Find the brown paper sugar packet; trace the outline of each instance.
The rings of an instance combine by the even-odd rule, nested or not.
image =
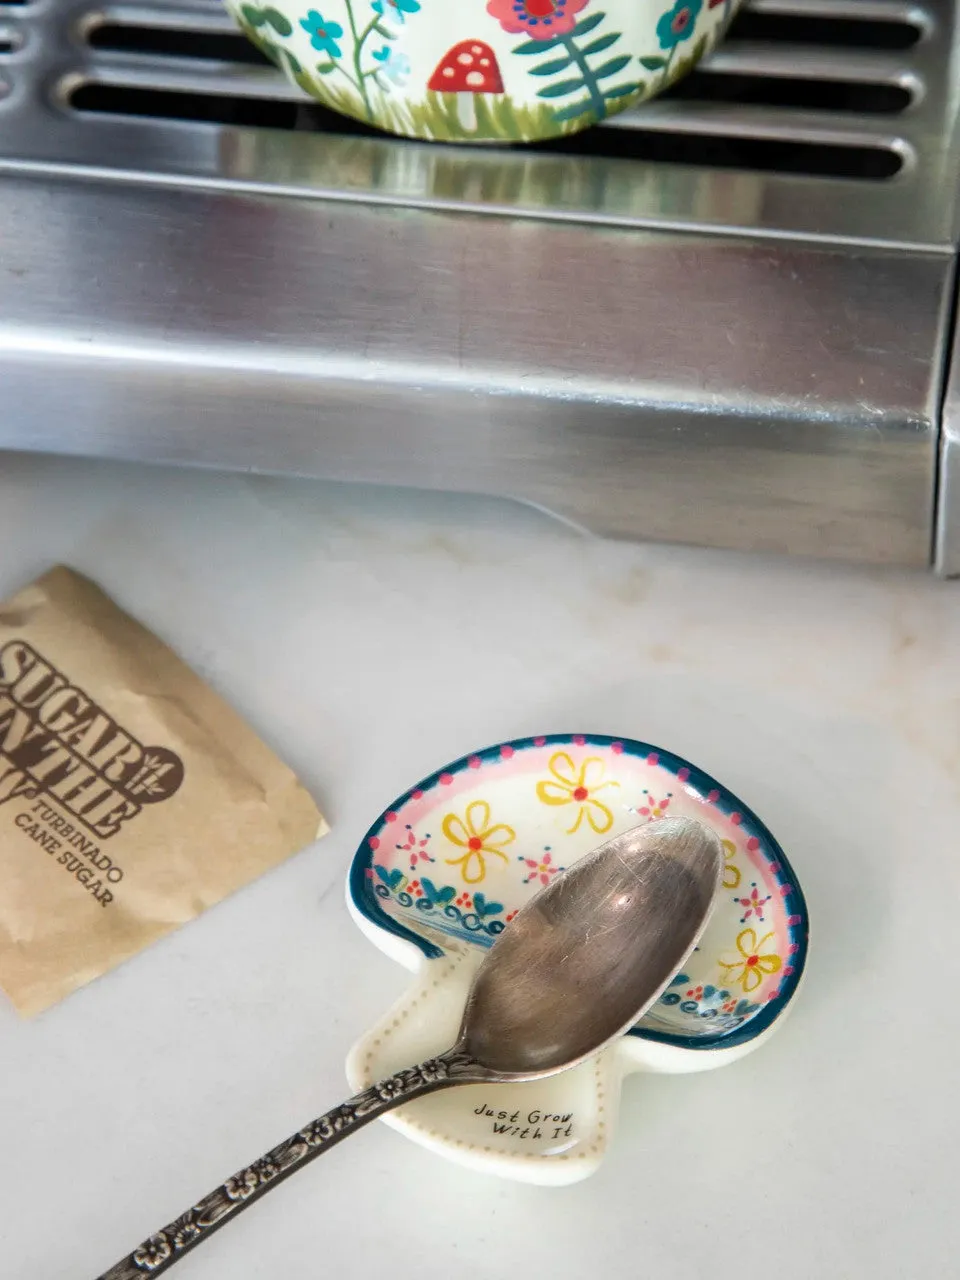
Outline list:
[[[157,638],[121,610],[94,583],[60,566],[0,605],[0,984],[21,1014],[34,1015],[190,919],[328,831],[321,813],[291,771],[209,687]]]

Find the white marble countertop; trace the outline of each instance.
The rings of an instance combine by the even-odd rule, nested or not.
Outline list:
[[[722,1280],[922,1277],[952,1274],[960,1248],[954,1152],[960,1129],[956,1099],[960,805],[960,586],[913,575],[589,541],[531,511],[489,501],[0,456],[0,595],[62,560],[93,576],[223,692],[300,773],[334,824],[330,837],[31,1023],[0,1002],[0,1274],[4,1280],[89,1280],[218,1181],[346,1093],[342,1062],[352,1042],[400,992],[407,977],[363,939],[346,914],[341,887],[349,860],[369,821],[404,787],[449,759],[502,738],[563,730],[607,732],[655,741],[700,764],[749,803],[783,843],[806,891],[814,931],[806,985],[783,1032],[745,1062],[698,1077],[635,1077],[626,1083],[618,1138],[599,1174],[561,1191],[501,1183],[455,1168],[379,1124],[301,1174],[179,1264],[182,1280],[272,1280],[330,1276],[486,1280],[493,1275],[579,1280],[589,1275]]]

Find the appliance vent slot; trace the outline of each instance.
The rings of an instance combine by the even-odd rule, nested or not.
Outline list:
[[[88,44],[96,50],[168,57],[208,60],[242,64],[272,66],[268,59],[240,31],[226,30],[184,30],[171,26],[144,26],[113,22],[102,22],[88,28],[87,35]]]
[[[871,181],[880,181],[894,177],[903,168],[903,158],[894,148],[882,146],[730,134],[670,132],[633,126],[628,128],[597,130],[590,136],[590,155],[653,162],[666,162],[715,168]],[[582,154],[585,145],[574,137],[543,145],[541,149]]]
[[[752,75],[748,73],[719,73],[707,68],[694,72],[665,95],[665,100],[733,103],[750,105],[871,114],[900,114],[912,104],[914,96],[903,84],[875,82],[844,81],[817,77],[805,77],[780,74]]]
[[[130,116],[288,130],[303,128],[321,132],[355,133],[368,132],[360,123],[341,119],[335,114],[309,101],[302,103],[278,97],[260,97],[138,88],[130,86],[88,82],[74,86],[67,99],[77,111],[99,114]]]
[[[924,35],[923,28],[913,21],[897,17],[848,16],[816,15],[801,13],[775,12],[747,9],[738,16],[728,34],[728,41],[743,40],[786,43],[793,45],[813,45],[823,48],[850,48],[898,51],[911,49]]]

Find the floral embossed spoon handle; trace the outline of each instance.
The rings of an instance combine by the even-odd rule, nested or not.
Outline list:
[[[506,1083],[544,1078],[575,1066],[623,1034],[654,1004],[699,940],[711,911],[722,875],[723,853],[717,836],[691,819],[668,818],[625,832],[560,874],[525,906],[487,954],[473,981],[456,1046],[434,1059],[398,1072],[309,1124],[230,1179],[102,1275],[98,1280],[130,1280],[160,1273],[284,1179],[375,1118],[408,1101],[443,1088],[470,1083]]]
[[[360,1093],[310,1123],[231,1178],[174,1221],[144,1241],[133,1252],[102,1275],[98,1280],[143,1280],[143,1276],[158,1276],[185,1254],[290,1175],[363,1126],[401,1104],[443,1087],[488,1080],[491,1076],[460,1049],[454,1049],[434,1059],[402,1071]]]

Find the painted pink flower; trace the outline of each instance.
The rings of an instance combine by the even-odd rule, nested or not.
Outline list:
[[[488,0],[487,12],[498,21],[507,33],[528,35],[535,40],[545,40],[569,34],[576,25],[578,15],[588,4],[590,0]]]
[[[542,885],[547,885],[552,877],[562,868],[553,863],[550,851],[545,851],[539,859],[521,858],[520,860],[524,862],[528,871],[523,883],[527,884],[539,880]]]
[[[763,911],[766,903],[770,901],[770,895],[761,898],[756,884],[752,884],[752,892],[748,895],[733,900],[745,910],[740,923],[744,923],[755,915],[760,922],[764,922]]]
[[[408,825],[405,841],[396,845],[397,850],[410,856],[410,867],[411,871],[415,870],[419,862],[434,863],[435,859],[426,851],[431,836],[418,839],[412,827]]]
[[[664,798],[657,800],[649,791],[644,790],[644,804],[637,808],[636,812],[649,820],[653,820],[665,817],[672,798],[672,793],[668,793]]]

